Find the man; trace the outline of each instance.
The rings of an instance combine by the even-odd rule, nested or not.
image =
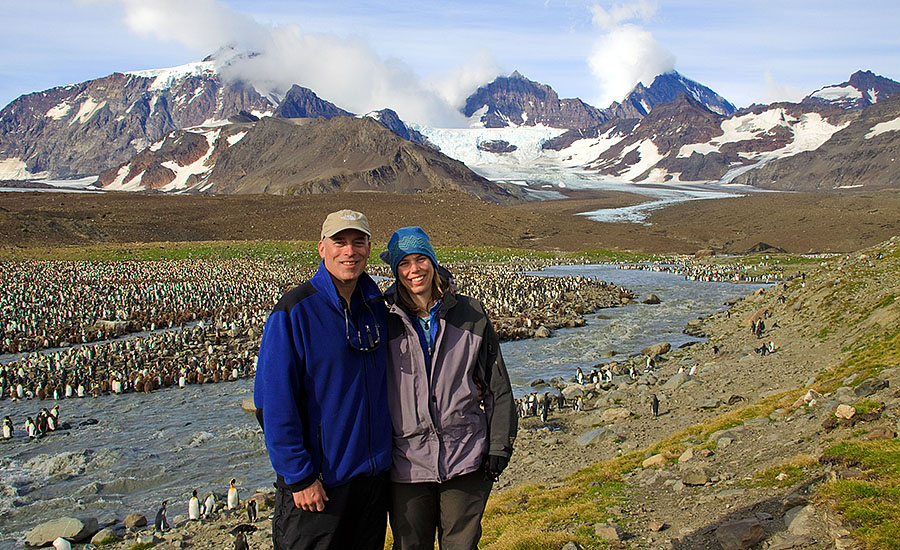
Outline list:
[[[273,522],[273,538],[275,549],[383,549],[388,497],[387,473],[391,463],[392,428],[387,403],[386,370],[386,309],[381,292],[364,270],[370,253],[370,230],[367,218],[359,212],[343,210],[329,214],[322,227],[318,250],[322,261],[313,279],[284,294],[267,321],[261,341],[254,396],[272,467],[276,473],[276,501]]]

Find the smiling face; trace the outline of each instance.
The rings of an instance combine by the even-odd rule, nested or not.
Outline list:
[[[426,304],[430,302],[432,297],[433,281],[435,274],[434,266],[428,256],[424,254],[413,253],[402,258],[397,267],[397,275],[400,282],[409,292],[413,296],[420,298]]]
[[[326,268],[337,284],[355,286],[356,281],[365,269],[370,250],[370,242],[368,236],[360,230],[348,229],[321,240],[318,245],[318,250]]]

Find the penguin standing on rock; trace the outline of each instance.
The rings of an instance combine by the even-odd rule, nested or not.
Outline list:
[[[650,399],[651,405],[651,411],[654,417],[658,417],[659,413],[659,400],[656,395],[657,394],[652,394]]]
[[[197,495],[197,491],[193,489],[192,495],[189,501],[188,506],[188,520],[200,520],[200,504],[199,499]]]
[[[163,500],[161,508],[157,512],[154,525],[156,530],[162,532],[169,530],[169,526],[166,515],[167,509],[167,501]]]
[[[258,505],[255,499],[252,498],[247,501],[247,507],[248,521],[254,524],[258,516]]]
[[[207,518],[211,517],[215,510],[215,498],[214,493],[210,492],[207,497],[203,505],[202,510],[202,517]]]
[[[226,506],[228,510],[233,510],[239,508],[239,497],[237,488],[235,487],[236,479],[232,478],[230,482],[230,486],[228,490],[227,495]]]

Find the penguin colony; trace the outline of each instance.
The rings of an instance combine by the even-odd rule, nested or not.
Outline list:
[[[785,280],[784,275],[780,267],[763,261],[756,264],[748,265],[741,263],[714,265],[696,262],[692,256],[675,259],[665,263],[653,262],[634,264],[619,264],[616,268],[626,270],[638,270],[673,273],[683,276],[685,280],[745,283],[758,283],[767,284]],[[773,271],[762,274],[754,272],[756,270],[769,270]]]
[[[0,275],[7,284],[0,288],[0,326],[4,326],[0,354],[32,350],[24,356],[0,366],[0,399],[58,399],[153,391],[159,388],[233,380],[254,375],[259,342],[268,312],[284,291],[311,277],[315,268],[263,261],[174,260],[150,262],[0,261]],[[632,296],[629,290],[586,277],[529,277],[520,272],[541,269],[550,261],[517,259],[511,264],[469,263],[447,264],[460,291],[483,300],[501,340],[534,337],[540,329],[584,325],[583,314],[600,308],[621,305],[623,298]],[[369,273],[389,276],[388,266],[372,263]]]

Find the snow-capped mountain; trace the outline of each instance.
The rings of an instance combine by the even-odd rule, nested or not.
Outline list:
[[[271,113],[275,106],[270,99],[262,96],[249,85],[222,81],[218,76],[211,61],[206,61],[164,70],[114,74],[98,79],[21,96],[0,111],[0,179],[27,178],[43,174],[56,178],[70,178],[91,175],[127,159],[174,130],[225,120],[243,110],[258,116]]]
[[[900,83],[895,81],[875,74],[870,71],[857,71],[851,75],[848,81],[840,84],[828,86],[817,90],[803,99],[801,103],[822,106],[832,106],[848,110],[863,109],[880,101],[885,100],[900,92]]]
[[[657,76],[648,88],[639,82],[621,103],[615,102],[605,109],[599,109],[585,103],[579,99],[560,99],[552,87],[529,80],[516,71],[508,77],[500,77],[480,88],[467,99],[463,114],[473,120],[473,125],[490,128],[544,125],[554,128],[580,130],[595,128],[615,119],[642,118],[647,115],[655,105],[672,102],[681,95],[687,94],[711,111],[723,115],[729,115],[736,111],[732,104],[709,88],[673,71]]]
[[[464,115],[473,120],[473,124],[486,128],[495,128],[542,125],[561,129],[578,128],[587,128],[599,125],[609,119],[608,115],[578,99],[560,99],[555,91],[549,86],[529,80],[516,71],[508,77],[499,77],[490,83],[481,87],[468,97],[463,110]]]
[[[152,144],[179,130],[203,126],[207,127],[234,121],[248,122],[262,117],[305,118],[347,116],[354,115],[319,97],[311,90],[295,85],[282,98],[268,92],[264,95],[250,84],[223,79],[216,68],[222,62],[210,59],[173,68],[112,74],[106,77],[21,96],[0,111],[0,179],[30,179],[44,177],[67,179],[93,175],[126,162]],[[410,134],[405,124],[395,115],[384,119],[399,134]]]
[[[645,87],[642,83],[638,83],[621,103],[613,103],[607,110],[617,118],[640,118],[648,115],[654,106],[675,101],[680,95],[687,94],[710,111],[722,115],[730,115],[736,111],[734,105],[709,88],[697,82],[683,76],[676,71],[672,71],[656,76],[649,87]]]
[[[794,155],[782,155],[755,170],[748,170],[734,177],[733,182],[779,190],[836,190],[860,188],[871,189],[900,187],[900,171],[896,168],[900,159],[900,94],[886,100],[882,100],[860,112],[858,117],[848,118],[840,125],[840,129],[816,148],[808,147]]]

